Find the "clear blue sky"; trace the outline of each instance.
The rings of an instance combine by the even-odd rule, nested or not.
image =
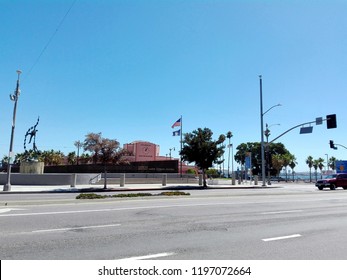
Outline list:
[[[137,140],[149,141],[160,145],[162,155],[168,154],[170,148],[175,147],[174,157],[178,155],[180,137],[173,137],[171,125],[182,115],[184,133],[204,126],[212,129],[215,137],[230,130],[234,135],[232,141],[235,147],[241,143],[260,141],[260,128],[259,75],[263,75],[263,93],[264,111],[280,102],[283,106],[274,108],[264,116],[264,123],[272,125],[270,140],[292,126],[334,113],[338,115],[338,129],[326,130],[326,124],[315,126],[311,135],[300,135],[298,128],[279,139],[298,160],[297,171],[308,171],[305,160],[309,156],[326,158],[326,154],[347,160],[347,150],[340,148],[336,151],[329,148],[329,139],[347,146],[346,131],[347,47],[347,2],[335,0],[318,1],[214,0],[112,0],[56,0],[48,1],[0,0],[1,35],[0,54],[0,156],[8,155],[13,107],[8,95],[14,92],[17,77],[16,70],[21,68],[21,93],[18,104],[14,148],[14,152],[23,152],[24,135],[40,115],[36,143],[40,150],[54,149],[67,153],[75,150],[74,141],[82,140],[88,132],[101,132],[104,137],[117,139],[122,145]],[[63,22],[59,25],[73,3],[72,8]]]

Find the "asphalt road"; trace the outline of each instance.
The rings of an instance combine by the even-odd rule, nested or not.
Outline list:
[[[203,259],[292,260],[347,259],[347,244],[344,240],[347,229],[347,191],[342,190],[330,191],[319,191],[313,186],[292,186],[285,188],[242,190],[189,190],[190,196],[174,197],[158,197],[80,201],[75,199],[76,194],[9,194],[0,196],[0,259],[47,259],[51,260],[76,259],[107,259],[111,260],[128,258],[151,259],[173,259],[192,260]]]

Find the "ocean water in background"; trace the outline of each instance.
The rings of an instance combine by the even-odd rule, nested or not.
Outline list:
[[[306,172],[290,173],[288,171],[287,175],[283,172],[280,173],[279,177],[285,179],[293,181],[293,180],[298,181],[305,181],[309,182],[311,177],[311,180],[314,181],[318,180],[322,178],[325,178],[327,175],[335,173],[336,172],[318,172],[312,171],[311,176],[309,172]]]

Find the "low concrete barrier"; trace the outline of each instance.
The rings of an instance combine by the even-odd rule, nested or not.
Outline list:
[[[162,181],[162,186],[166,186],[167,184],[167,174],[163,174]]]
[[[11,185],[69,185],[74,188],[77,185],[97,185],[104,184],[104,173],[51,173],[37,174],[11,173]],[[121,186],[125,186],[125,184],[166,184],[178,183],[197,184],[199,180],[193,176],[185,176],[181,178],[179,174],[168,174],[158,173],[154,174],[146,173],[133,174],[117,173],[119,174],[111,173],[107,173],[107,184],[118,184]],[[0,174],[0,185],[7,183],[7,175],[5,172]],[[200,183],[202,184],[202,179]]]
[[[120,187],[124,187],[125,185],[125,174],[121,174],[120,179]]]
[[[79,185],[89,184],[89,181],[98,174],[31,174],[15,173],[11,173],[11,184],[14,185],[69,185],[73,187]],[[4,184],[7,183],[7,173],[0,173],[0,184]]]

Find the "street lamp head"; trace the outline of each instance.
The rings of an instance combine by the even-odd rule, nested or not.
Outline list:
[[[20,70],[18,70],[16,71],[19,76],[22,72],[21,70]]]
[[[262,116],[263,116],[272,109],[279,106],[283,106],[281,104],[277,104],[275,105],[274,105],[267,110],[263,113],[262,112]]]

